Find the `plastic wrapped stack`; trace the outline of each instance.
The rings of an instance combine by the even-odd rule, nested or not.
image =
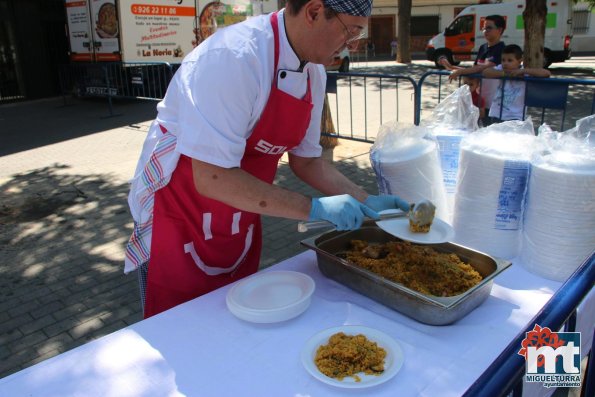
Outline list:
[[[595,148],[582,144],[577,144],[555,149],[542,156],[536,156],[532,163],[528,195],[526,203],[521,256],[521,262],[526,269],[540,276],[557,281],[565,281],[595,248]]]
[[[460,142],[464,136],[478,129],[477,121],[479,116],[479,109],[473,105],[471,94],[468,85],[462,85],[438,104],[432,113],[431,117],[422,121],[421,126],[429,129],[438,142],[440,160],[446,197],[446,216],[442,219],[452,224],[460,153]]]
[[[437,207],[436,216],[443,219],[447,216],[446,207],[446,198],[439,158],[437,142],[428,135],[426,129],[419,127],[400,127],[393,123],[382,125],[378,138],[370,151],[370,160],[376,174],[380,194],[397,195],[410,202],[416,202],[426,199],[431,200]]]
[[[446,212],[445,221],[452,223],[453,219],[455,195],[457,187],[457,178],[459,165],[460,151],[460,144],[463,137],[467,135],[470,131],[461,129],[445,128],[434,128],[433,133],[439,145],[439,153],[445,191],[446,203]]]
[[[458,187],[455,196],[455,204],[453,218],[453,226],[456,234],[455,241],[460,244],[496,256],[509,259],[519,255],[522,230],[523,203],[527,187],[531,155],[536,145],[536,138],[532,132],[532,123],[528,122],[506,122],[492,128],[488,128],[467,136],[461,141],[461,152],[459,162]]]

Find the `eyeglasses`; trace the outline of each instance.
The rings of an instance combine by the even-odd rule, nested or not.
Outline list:
[[[481,30],[484,31],[490,31],[496,29],[496,27],[494,26],[486,26]]]
[[[345,41],[346,45],[354,42],[364,37],[365,33],[362,28],[358,27],[356,27],[352,30],[350,31],[346,24],[344,23],[338,14],[334,10],[333,12],[334,14],[341,24],[343,25],[347,39]]]

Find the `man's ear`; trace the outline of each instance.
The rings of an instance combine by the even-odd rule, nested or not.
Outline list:
[[[324,8],[323,4],[321,0],[312,0],[304,5],[306,17],[307,21],[310,23],[324,16]]]

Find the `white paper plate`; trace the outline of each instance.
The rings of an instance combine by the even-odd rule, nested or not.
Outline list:
[[[229,291],[226,297],[226,303],[229,310],[240,319],[257,323],[271,323],[283,321],[296,317],[307,309],[310,303],[311,296],[315,288],[315,284],[312,278],[305,274],[291,271],[269,271],[257,274],[236,283]]]
[[[438,218],[434,218],[429,233],[414,233],[409,230],[409,220],[408,216],[403,218],[397,218],[376,222],[377,225],[386,232],[403,240],[423,244],[436,244],[451,241],[454,239],[455,233],[452,226]]]
[[[382,332],[375,329],[363,326],[341,326],[324,330],[309,339],[303,349],[301,355],[301,359],[305,368],[312,376],[321,381],[330,385],[345,388],[365,388],[381,384],[395,376],[402,366],[404,360],[404,356],[400,345],[390,337]],[[317,349],[322,345],[327,344],[330,337],[338,332],[342,332],[348,335],[364,334],[368,340],[375,342],[387,352],[385,359],[385,369],[383,373],[379,375],[369,375],[362,373],[357,374],[362,381],[356,382],[354,378],[350,376],[345,378],[341,381],[337,379],[328,377],[319,371],[314,361]]]

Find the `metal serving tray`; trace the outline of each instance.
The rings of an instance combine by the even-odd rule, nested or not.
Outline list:
[[[484,278],[481,282],[462,294],[449,297],[439,297],[420,293],[355,265],[336,255],[351,249],[350,241],[356,239],[374,243],[382,243],[401,240],[385,232],[375,225],[373,221],[368,221],[359,229],[351,231],[334,231],[303,240],[301,244],[317,252],[318,267],[324,275],[341,283],[360,293],[373,299],[420,322],[432,325],[445,325],[455,322],[466,315],[482,303],[490,295],[494,277],[510,266],[511,262],[498,258],[452,243],[435,244],[430,246],[438,252],[454,253],[475,268]]]

